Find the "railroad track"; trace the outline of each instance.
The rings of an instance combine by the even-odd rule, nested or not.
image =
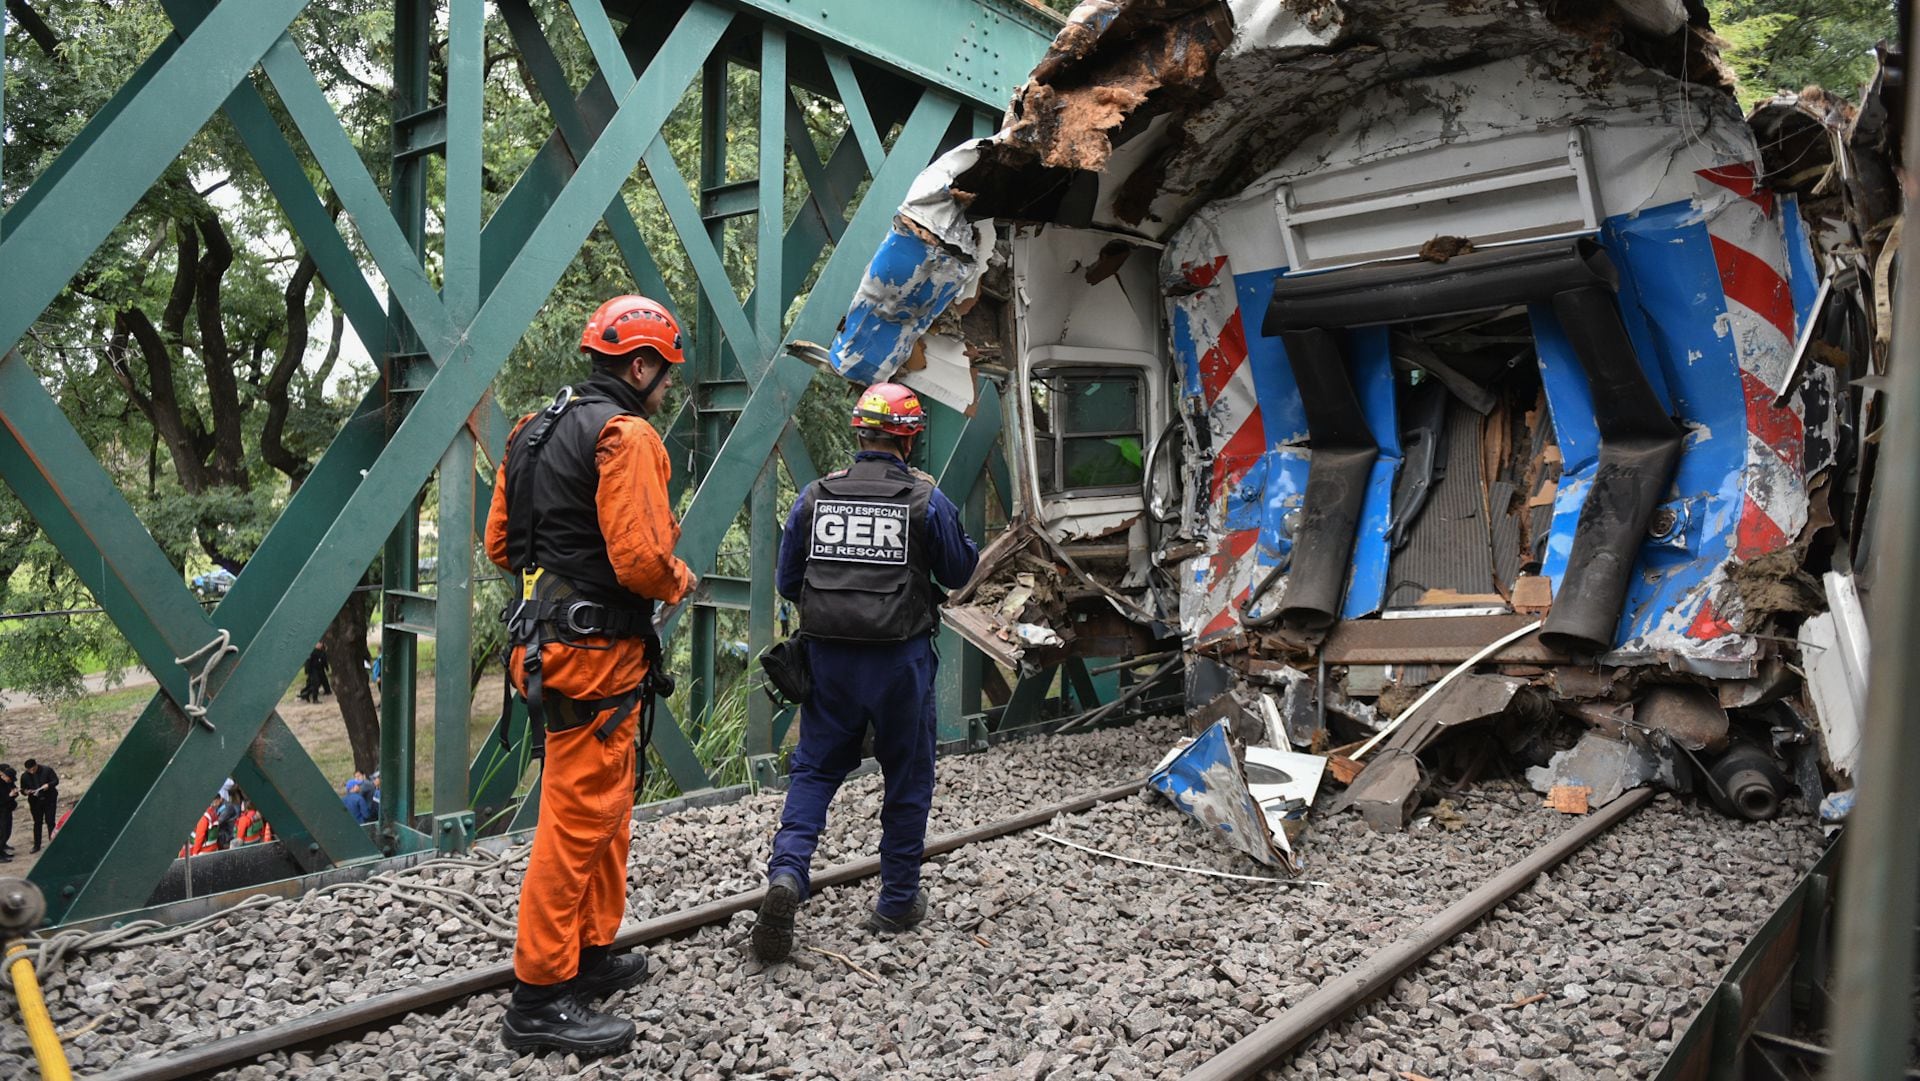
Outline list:
[[[1206,1061],[1188,1075],[1199,1080],[1252,1076],[1392,984],[1393,980],[1557,864],[1650,802],[1653,793],[1643,790],[1628,795],[1555,836],[1403,936],[1378,949]],[[513,980],[511,962],[500,962],[162,1056],[127,1062],[98,1077],[105,1081],[158,1081],[205,1076],[247,1064],[262,1055],[353,1041],[415,1014],[442,1012],[472,997],[508,987]],[[926,851],[929,858],[1012,835],[1131,796],[1141,785],[1131,782],[930,839]],[[765,891],[757,888],[686,908],[626,928],[615,944],[623,948],[655,943],[694,932],[756,909]],[[829,867],[813,877],[818,891],[876,876],[879,859],[871,857]]]

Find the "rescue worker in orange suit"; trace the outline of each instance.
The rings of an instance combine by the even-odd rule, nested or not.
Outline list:
[[[926,425],[920,401],[908,387],[883,382],[863,392],[851,417],[861,446],[854,463],[807,486],[790,512],[782,539],[776,584],[780,594],[797,603],[811,682],[790,767],[788,792],[769,863],[769,886],[750,938],[757,957],[769,963],[784,960],[792,949],[795,912],[809,894],[811,862],[831,799],[862,756],[863,737],[871,729],[873,754],[884,771],[880,850],[881,888],[864,926],[875,933],[900,933],[923,921],[929,904],[919,882],[934,782],[936,656],[932,637],[943,595],[935,584],[958,589],[972,574],[979,556],[960,523],[958,510],[926,474],[906,465],[915,438]]]
[[[547,1049],[598,1055],[625,1047],[636,1035],[632,1021],[596,1011],[597,999],[643,981],[649,968],[643,953],[613,954],[611,945],[624,913],[637,747],[653,695],[670,692],[654,627],[654,603],[676,604],[697,578],[673,553],[680,533],[667,494],[670,465],[662,440],[646,419],[660,408],[683,352],[679,325],[662,305],[641,296],[619,296],[604,303],[585,325],[580,348],[594,363],[587,381],[562,390],[551,406],[522,419],[509,439],[495,486],[486,535],[488,557],[518,577],[521,597],[509,610],[508,679],[528,704],[530,737],[544,755],[540,816],[521,895],[514,959],[516,984],[503,1024],[503,1042],[513,1050]]]

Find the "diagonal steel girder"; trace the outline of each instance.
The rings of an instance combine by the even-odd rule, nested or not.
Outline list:
[[[940,91],[927,88],[913,110],[839,244],[834,249],[785,340],[822,338],[833,330],[865,270],[869,254],[876,249],[890,227],[894,210],[914,178],[933,156],[960,103]],[[766,368],[682,519],[678,554],[700,573],[710,572],[725,532],[740,508],[739,493],[746,491],[781,436],[815,370],[804,362],[781,352]]]
[[[543,30],[523,0],[506,0],[500,9],[556,125],[556,136],[544,145],[489,224],[484,243],[489,263],[505,262],[535,220],[525,207],[544,207],[572,170],[572,157],[589,150],[604,127],[613,98],[605,74],[597,70],[583,91],[574,94]],[[785,131],[809,183],[807,200],[781,240],[781,311],[799,294],[804,278],[829,240],[837,241],[846,228],[844,213],[869,161],[876,165],[885,159],[881,152],[863,160],[856,130],[849,130],[824,167],[817,161],[791,94],[783,88],[786,116]],[[490,806],[500,803],[507,773],[519,774],[506,763],[515,756],[523,719],[517,711],[506,722],[509,744],[490,739],[469,766],[469,775]],[[669,713],[655,730],[656,750],[683,791],[708,783],[683,730]],[[614,200],[605,219],[636,280],[645,288],[658,279],[657,266],[623,200]],[[613,44],[610,25],[594,22],[592,10],[576,11],[600,46],[603,60],[624,53],[625,70],[641,70],[657,52],[659,40],[642,35],[639,19]],[[805,485],[818,473],[796,429],[789,423],[780,435],[779,448],[796,483]],[[711,252],[709,239],[684,215],[678,231],[683,243]],[[670,451],[689,432],[693,411],[690,406],[677,417],[667,436]],[[678,454],[672,488],[676,502],[688,483],[690,463]],[[723,298],[739,313],[730,325],[742,337],[745,310],[756,310],[758,295],[750,295],[744,309],[730,296]],[[757,382],[767,363],[756,348],[749,351],[749,382]],[[844,57],[835,52],[847,74],[841,88],[859,92]],[[863,101],[848,106],[849,114],[865,119],[871,115]],[[723,274],[715,258],[706,272]],[[669,183],[684,183],[677,171]]]
[[[744,369],[755,383],[753,392],[681,522],[682,534],[676,553],[700,574],[711,573],[723,536],[740,509],[739,493],[747,491],[785,430],[814,369],[793,358],[776,353],[779,344],[798,338],[821,337],[836,324],[865,270],[868,254],[876,249],[890,227],[894,210],[913,180],[934,155],[961,102],[938,90],[925,89],[884,161],[874,171],[873,182],[817,280],[805,306],[780,343],[762,342],[750,328],[734,341]],[[683,242],[691,252],[711,248],[695,212],[675,214],[675,197],[689,201],[676,164],[660,141],[648,145],[645,160]],[[615,93],[624,93],[635,78],[622,55],[598,55],[601,72]],[[587,39],[604,50],[611,32],[590,32]],[[722,270],[720,283],[701,282],[710,295],[727,281]],[[606,18],[594,4],[582,19]],[[761,350],[743,349],[749,342],[761,344]],[[738,300],[729,295],[722,299],[738,307]]]
[[[149,703],[87,794],[86,810],[54,843],[35,870],[57,912],[93,877],[112,832],[123,827],[145,831],[145,845],[166,850],[184,823],[132,822],[133,799],[184,738],[176,700],[185,702],[184,674],[171,663],[183,634],[200,643],[213,638],[215,627],[144,533],[144,528],[87,454],[86,449],[44,389],[16,363],[13,391],[0,397],[10,411],[1,470],[21,494],[36,494],[36,515],[133,644],[166,689]],[[236,777],[278,829],[287,849],[304,867],[377,855],[276,714],[271,716],[236,768]],[[294,154],[252,84],[242,81],[223,104],[341,306],[364,340],[380,340],[386,318]],[[257,599],[284,582],[284,564],[290,527],[317,518],[330,519],[378,448],[365,437],[379,426],[380,388],[373,388],[285,514],[278,530],[247,565],[218,615],[237,645],[248,643],[264,611]],[[107,132],[135,97],[123,92],[75,140],[22,204],[30,211],[91,148],[139,138],[130,128]],[[181,36],[164,42],[142,70],[144,82],[161,72],[209,13],[207,4],[169,0]],[[60,480],[36,467],[48,462],[87,464],[58,467]],[[136,902],[145,898],[138,882],[124,885]],[[147,583],[142,597],[126,587],[134,579]]]
[[[305,7],[308,0],[259,0],[246,4],[223,4],[153,72],[144,89],[125,103],[64,165],[57,176],[45,177],[22,198],[34,198],[33,212],[11,226],[0,246],[0,265],[10,269],[0,277],[0,354],[12,349],[32,321],[48,306],[166,167]]]
[[[142,820],[205,797],[233,767],[243,742],[253,740],[306,651],[331,617],[332,608],[312,603],[315,597],[340,598],[356,585],[382,539],[371,523],[397,521],[427,479],[445,447],[479,404],[500,364],[636,161],[731,21],[730,12],[700,1],[676,25],[666,58],[628,89],[606,135],[586,158],[520,256],[486,299],[471,325],[441,339],[444,363],[301,565],[248,647],[215,679],[205,727],[190,726],[168,765],[156,773],[128,820]],[[101,853],[96,867],[113,869],[74,889],[64,916],[68,919],[111,912],[141,903],[172,857],[172,850],[134,844],[124,833]],[[311,84],[311,72],[296,54],[269,47],[266,68],[292,111],[299,114],[299,70]],[[436,297],[402,299],[410,318],[433,324],[444,310]],[[351,211],[355,194],[352,173],[336,161],[327,173]],[[319,157],[325,156],[313,117],[295,118]],[[189,46],[217,26],[216,18],[236,5],[222,5],[186,40]],[[24,221],[9,243],[34,234],[38,213]],[[41,212],[61,206],[61,191],[49,193]],[[135,116],[141,103],[136,100],[122,116]],[[375,248],[377,228],[362,233]],[[183,45],[174,59],[193,54]],[[99,145],[110,146],[111,126]],[[385,273],[389,260],[375,254]]]
[[[91,875],[90,854],[106,849],[113,834],[134,832],[170,859],[190,820],[134,822],[126,800],[136,792],[139,778],[128,775],[127,763],[158,767],[184,743],[191,723],[176,704],[194,700],[188,680],[201,666],[176,663],[216,639],[219,629],[190,592],[17,351],[0,360],[0,397],[8,406],[0,421],[0,471],[163,687],[84,798],[87,809],[58,833],[33,874],[58,909],[71,886],[77,893]],[[252,739],[231,741],[207,734],[235,777],[278,826],[291,854],[304,865],[352,860],[378,854],[276,713],[269,712],[264,728]],[[232,621],[252,598],[235,582],[232,613],[223,605],[221,619]],[[143,902],[157,879],[127,886]],[[339,476],[315,473],[320,490],[338,484]]]
[[[765,379],[779,343],[777,323],[765,328],[750,325],[745,313],[782,313],[829,239],[851,244],[843,255],[839,246],[809,300],[812,319],[803,314],[794,331],[839,316],[864,269],[866,253],[879,243],[906,188],[931,156],[959,104],[936,94],[926,94],[889,158],[872,158],[878,174],[851,227],[842,220],[849,193],[859,181],[858,135],[850,129],[826,168],[811,160],[808,208],[784,232],[771,275],[763,263],[757,288],[744,307],[730,291],[727,278],[677,166],[660,140],[650,145],[644,159],[677,234],[696,267],[698,279],[720,319],[722,333],[742,359],[742,371],[756,391],[738,426],[770,426],[778,434],[773,443],[788,460],[789,472],[803,485],[817,473],[789,420],[812,372],[789,358],[779,380]],[[590,113],[598,100],[627,85],[644,58],[632,44],[622,49],[598,6],[590,2],[574,4],[588,40],[596,48],[599,70],[587,91],[572,95],[537,25],[525,21],[516,35],[556,122],[575,148],[591,146],[604,119]],[[738,497],[728,492],[729,473],[710,473],[688,515],[696,525],[711,517],[719,529],[684,532],[679,554],[702,572],[710,571],[726,528],[740,507]],[[777,122],[770,136],[785,141],[804,136],[804,129],[791,126],[798,115],[780,77],[780,96],[772,105]],[[762,192],[761,251],[768,251],[767,227],[778,228],[778,216],[765,213],[769,194]],[[671,716],[655,733],[685,737]],[[779,297],[779,306],[767,310],[757,303],[763,290]],[[735,443],[729,461],[746,462],[752,451]],[[812,157],[812,146],[796,147],[805,167]],[[863,101],[849,110],[868,117]],[[672,768],[675,757],[663,746],[663,756]],[[755,471],[771,447],[760,449]]]
[[[183,689],[163,678],[164,690],[149,703],[89,791],[83,808],[34,870],[59,913],[72,893],[90,879],[115,830],[129,823],[136,796],[184,738],[175,700],[185,700]],[[289,550],[302,550],[312,523],[331,520],[378,453],[383,387],[371,387],[345,428],[223,601],[218,618],[238,646],[247,645],[267,610],[260,600],[278,592],[297,564],[286,557]],[[385,315],[294,152],[252,83],[242,81],[222,106],[361,340],[379,341],[385,331]],[[292,857],[309,868],[377,854],[275,715],[238,768],[237,779],[274,824]],[[164,558],[145,543],[142,526],[103,479],[84,473],[64,486],[92,485],[91,522],[114,521],[96,544],[86,524],[74,520],[49,534],[68,537],[61,551],[73,566],[119,576],[122,566],[165,567]],[[84,446],[36,383],[0,397],[35,436],[31,450],[22,424],[12,424],[8,476],[17,489],[27,490],[52,480],[22,472],[28,461],[81,461]],[[215,629],[173,574],[150,578],[171,583],[154,591],[153,603],[204,642]],[[89,582],[132,643],[161,639],[145,611],[123,611],[133,596]],[[208,12],[200,0],[167,0],[181,36],[192,34]],[[151,671],[172,675],[171,655],[150,644],[140,654]],[[171,839],[181,824],[144,823],[150,844]],[[44,524],[70,517],[66,503],[56,500],[51,511],[35,513]],[[171,57],[181,38],[165,41],[142,71]],[[78,138],[60,161],[69,162],[95,140]],[[119,113],[125,103],[118,98],[90,128]],[[43,175],[42,184],[68,171],[58,167]]]

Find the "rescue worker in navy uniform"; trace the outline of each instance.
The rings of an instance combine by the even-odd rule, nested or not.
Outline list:
[[[654,604],[681,601],[697,578],[673,553],[680,531],[668,495],[670,463],[661,439],[646,418],[661,407],[673,367],[685,360],[678,324],[661,304],[630,294],[603,303],[586,325],[580,347],[595,363],[589,378],[516,426],[501,463],[486,531],[488,557],[519,577],[521,595],[508,610],[508,678],[527,703],[534,754],[544,754],[540,815],[520,900],[514,957],[515,987],[503,1021],[503,1042],[512,1050],[547,1049],[586,1055],[618,1051],[636,1036],[632,1021],[595,1011],[596,999],[639,983],[649,971],[644,953],[613,954],[611,946],[625,913],[636,761],[643,748],[653,697],[670,693],[654,623]]]
[[[792,949],[795,912],[809,894],[810,864],[833,796],[862,756],[863,736],[872,729],[874,755],[884,771],[880,892],[864,926],[877,933],[901,933],[922,921],[929,905],[920,884],[920,869],[934,782],[936,657],[933,640],[941,594],[932,578],[950,590],[965,584],[977,562],[977,548],[961,526],[957,509],[925,474],[905,462],[926,421],[918,398],[905,386],[881,382],[862,393],[851,419],[861,447],[852,466],[817,480],[802,492],[786,522],[778,562],[777,589],[797,604],[812,681],[790,767],[788,792],[769,864],[769,887],[750,937],[755,954],[766,963],[784,960]]]

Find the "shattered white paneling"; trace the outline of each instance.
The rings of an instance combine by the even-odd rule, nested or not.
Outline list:
[[[979,162],[981,140],[974,140],[955,147],[936,159],[916,176],[898,212],[930,230],[943,243],[984,266],[984,253],[990,250],[992,242],[991,222],[987,222],[984,237],[978,223],[968,221],[963,208],[950,191],[953,179]]]
[[[895,381],[907,386],[924,396],[962,413],[971,409],[975,402],[975,390],[970,361],[963,342],[947,334],[931,333],[921,339],[926,366],[917,370],[901,370],[895,374]]]
[[[1851,576],[1828,572],[1823,579],[1831,609],[1806,619],[1799,633],[1808,687],[1812,696],[1822,748],[1830,769],[1849,783],[1855,775],[1864,729],[1870,657],[1868,629]]]

